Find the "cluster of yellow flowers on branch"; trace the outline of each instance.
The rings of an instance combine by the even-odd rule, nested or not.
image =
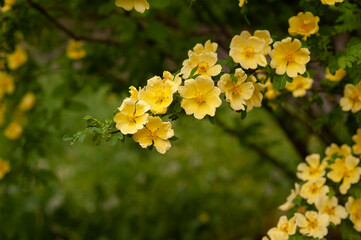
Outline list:
[[[328,233],[328,227],[338,225],[348,217],[353,224],[356,231],[361,232],[361,197],[356,198],[349,193],[352,186],[360,183],[361,170],[359,158],[352,154],[361,154],[361,129],[358,129],[357,133],[353,138],[355,144],[351,147],[345,144],[341,146],[332,143],[325,151],[325,156],[322,160],[319,154],[312,154],[306,157],[306,163],[299,163],[297,170],[297,177],[302,181],[300,184],[296,183],[295,188],[288,197],[286,202],[279,207],[282,211],[292,210],[294,214],[288,219],[286,215],[281,217],[276,227],[272,228],[268,231],[268,237],[263,239],[280,240],[287,239],[296,233],[298,228],[299,233],[308,237],[319,238],[325,237]]]

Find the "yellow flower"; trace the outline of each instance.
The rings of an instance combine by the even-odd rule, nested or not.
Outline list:
[[[292,188],[291,193],[287,198],[287,201],[278,208],[283,211],[287,211],[293,208],[296,205],[293,202],[293,200],[298,196],[300,192],[300,188],[299,184],[295,183],[295,189],[293,190]]]
[[[239,7],[243,7],[244,4],[247,4],[247,0],[239,0]]]
[[[139,99],[139,92],[134,86],[130,86],[129,89],[130,96],[129,98],[135,101],[138,101]]]
[[[234,82],[229,74],[225,74],[221,76],[220,80],[218,81],[217,85],[226,96],[226,101],[229,102],[232,109],[237,111],[240,110],[245,110],[246,100],[249,100],[252,96],[255,88],[252,82],[246,82],[247,76],[241,68],[237,68],[234,75],[237,79],[237,82]]]
[[[273,41],[268,30],[257,30],[254,32],[254,36],[259,38],[265,40],[266,45],[262,53],[265,55],[268,55],[271,51],[271,47],[270,45]]]
[[[347,210],[347,211],[350,215],[350,219],[354,225],[354,227],[357,231],[361,232],[361,199],[354,199],[353,197],[349,197],[347,202],[345,206]]]
[[[181,70],[181,74],[183,75],[183,78],[187,79],[190,75],[191,71],[196,67],[198,68],[194,74],[195,75],[201,74],[204,77],[211,77],[219,75],[222,69],[221,65],[216,65],[217,61],[217,54],[212,52],[203,52],[199,54],[191,54],[188,59],[187,59],[183,62],[183,66]]]
[[[33,107],[35,103],[35,97],[34,93],[30,92],[26,94],[25,94],[20,103],[18,107],[20,111],[27,111],[33,108]]]
[[[306,90],[311,89],[313,83],[313,79],[309,78],[306,78],[300,75],[296,77],[295,77],[291,83],[289,82],[287,82],[285,88],[289,91],[291,91],[293,96],[296,97],[302,97],[306,95]]]
[[[150,116],[144,128],[141,129],[133,135],[133,139],[140,144],[142,148],[147,148],[153,144],[159,153],[163,154],[170,149],[171,145],[168,139],[174,136],[174,132],[170,122],[164,122],[158,117],[154,117]]]
[[[328,147],[326,148],[325,153],[326,154],[325,161],[334,159],[331,157],[336,154],[336,155],[340,157],[337,158],[340,158],[344,159],[348,156],[351,155],[351,149],[348,145],[344,144],[340,147],[333,143]]]
[[[7,61],[9,69],[14,70],[15,70],[24,64],[27,60],[28,59],[26,51],[19,46],[16,46],[15,51],[12,53],[7,55]]]
[[[319,28],[318,24],[319,20],[320,20],[318,16],[314,16],[311,12],[307,12],[303,13],[304,12],[299,12],[297,16],[294,16],[289,19],[289,24],[290,26],[288,30],[289,34],[293,36],[300,35],[304,36],[303,40],[305,40],[312,34],[314,34],[318,32]]]
[[[13,93],[15,89],[14,78],[8,74],[0,71],[0,100],[2,99],[5,94],[11,94]]]
[[[329,216],[326,214],[320,214],[314,211],[307,211],[304,215],[300,213],[295,213],[297,226],[301,227],[300,228],[300,233],[307,236],[317,238],[322,238],[327,235],[328,231],[327,226],[328,228],[329,222]]]
[[[276,228],[271,228],[273,229],[270,229],[267,233],[270,238],[270,240],[288,240],[288,238],[289,238],[287,234],[282,231],[280,231],[280,230]],[[262,240],[269,240],[267,239],[269,238],[266,237],[262,238]]]
[[[16,0],[5,0],[4,3],[5,3],[3,7],[1,8],[1,12],[3,13],[8,11],[11,10],[12,6],[15,4]]]
[[[344,96],[345,97],[341,98],[340,103],[341,106],[343,111],[350,111],[351,109],[352,113],[353,113],[357,112],[361,110],[361,82],[356,85],[356,86],[352,84],[346,84],[345,88],[344,89]]]
[[[265,84],[266,89],[265,96],[267,99],[272,100],[276,98],[278,94],[274,88],[274,87],[270,79],[268,79]]]
[[[230,46],[231,50],[230,49],[229,55],[233,58],[234,62],[238,63],[245,69],[256,69],[258,65],[264,67],[267,65],[267,61],[265,57],[264,52],[266,45],[266,41],[262,38],[257,37],[252,35],[247,31],[242,31],[240,35],[234,36],[231,42]]]
[[[8,162],[3,160],[0,156],[0,181],[10,170],[10,166]]]
[[[327,5],[335,5],[335,3],[339,2],[343,2],[343,0],[321,0],[322,4]]]
[[[69,42],[66,50],[66,54],[69,59],[76,60],[84,58],[86,56],[86,52],[83,48],[83,42],[81,41],[79,41],[72,39]]]
[[[326,179],[324,178],[319,178],[314,180],[310,180],[301,186],[300,196],[305,199],[307,199],[307,203],[310,204],[311,204],[315,203],[320,196],[326,195],[329,191],[329,187],[326,185],[324,185],[326,181]]]
[[[326,69],[326,73],[325,78],[331,81],[336,81],[334,82],[340,81],[345,77],[347,73],[346,72],[343,68],[341,68],[337,70],[336,70],[334,75],[331,74],[328,67]]]
[[[135,10],[141,13],[145,13],[143,12],[150,7],[148,2],[145,0],[116,0],[115,5],[118,7],[120,7],[128,11],[133,10],[131,9],[135,8]]]
[[[212,53],[216,53],[218,46],[218,44],[217,43],[213,43],[209,40],[206,42],[203,47],[203,45],[198,43],[193,49],[193,51],[190,50],[188,53],[188,56],[190,56],[195,53],[196,54],[200,54],[205,52]]]
[[[360,127],[357,131],[357,132],[352,138],[352,139],[355,143],[352,147],[352,149],[354,153],[355,154],[356,154],[360,155],[361,153],[361,129]]]
[[[289,77],[297,77],[298,74],[303,74],[306,70],[306,64],[310,61],[309,50],[306,48],[301,48],[301,42],[297,39],[292,40],[289,36],[288,38],[282,40],[274,43],[273,47],[274,47],[270,54],[272,60],[270,64],[272,68],[275,68],[277,74],[282,75],[286,72]]]
[[[361,173],[361,167],[358,167],[359,162],[360,160],[354,156],[350,155],[345,160],[344,170],[342,184],[341,184],[339,189],[341,194],[346,194],[349,189],[351,186],[351,184],[355,184],[359,182]],[[335,160],[338,161],[342,161],[340,160]]]
[[[205,78],[200,76],[195,79],[186,80],[184,86],[180,86],[179,89],[180,96],[183,98],[181,102],[181,106],[185,111],[187,115],[194,114],[195,119],[203,119],[206,115],[215,116],[216,108],[220,106],[222,102],[219,96],[221,92],[219,88],[214,86],[214,82],[209,78]]]
[[[177,91],[178,87],[173,81],[167,80],[163,81],[160,77],[156,76],[147,81],[147,86],[143,89],[139,91],[139,99],[144,101],[150,106],[150,110],[155,114],[166,114],[168,106],[172,103],[173,99],[173,94]]]
[[[326,172],[325,170],[328,162],[324,161],[320,162],[320,155],[318,154],[312,154],[308,156],[305,159],[308,164],[304,163],[300,163],[297,168],[298,172],[297,173],[297,177],[303,181],[314,180],[324,176]]]
[[[317,209],[320,214],[326,214],[329,216],[330,222],[335,223],[333,224],[337,225],[341,223],[341,219],[345,219],[346,218],[348,214],[343,206],[339,205],[338,204],[338,200],[334,195],[331,199],[327,196],[321,196],[316,202],[315,204]]]
[[[292,217],[292,218],[288,220],[289,219],[285,216],[281,216],[278,222],[277,227],[272,228],[268,231],[270,232],[274,231],[278,231],[282,232],[287,236],[295,234],[297,226],[295,223],[295,217]]]
[[[168,80],[173,82],[175,83],[177,87],[181,85],[182,81],[181,76],[180,78],[180,73],[175,76],[169,72],[168,71],[164,71],[163,74],[163,81],[164,81]]]
[[[14,121],[10,123],[6,129],[5,128],[4,135],[9,139],[14,140],[19,139],[23,132],[23,129],[21,125],[17,122]]]
[[[247,112],[251,111],[254,107],[261,107],[263,98],[262,90],[263,91],[265,87],[263,84],[259,83],[257,83],[257,78],[252,75],[248,77],[247,82],[249,82],[253,84],[254,85],[254,89],[253,94],[250,99],[246,100]]]
[[[136,133],[139,129],[143,128],[145,123],[147,123],[149,114],[145,112],[150,111],[150,106],[145,102],[141,100],[137,101],[127,98],[123,102],[119,109],[120,112],[114,116],[114,120],[116,123],[116,128],[124,134],[132,134]]]

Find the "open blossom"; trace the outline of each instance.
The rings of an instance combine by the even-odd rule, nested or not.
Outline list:
[[[310,35],[317,33],[319,29],[318,23],[320,19],[318,16],[314,16],[311,12],[307,12],[303,13],[304,12],[299,12],[296,17],[295,15],[289,19],[289,23],[290,27],[289,26],[288,32],[293,36],[300,35],[304,36],[305,41]]]
[[[163,81],[165,82],[167,80],[172,81],[177,87],[181,85],[182,81],[181,76],[180,78],[180,73],[175,76],[169,72],[168,71],[164,71],[163,74]]]
[[[27,54],[25,50],[19,46],[16,46],[15,51],[12,53],[7,55],[7,61],[9,69],[14,70],[15,70],[24,64],[27,60],[28,59]]]
[[[30,92],[26,94],[25,94],[21,100],[21,101],[18,107],[20,111],[27,111],[33,108],[35,103],[35,97],[34,93]]]
[[[14,140],[19,139],[23,132],[23,129],[21,125],[18,122],[14,121],[10,123],[6,129],[5,128],[4,134],[7,138],[11,140]]]
[[[306,69],[306,65],[310,60],[310,51],[306,48],[301,48],[301,42],[297,39],[292,40],[289,36],[288,38],[275,42],[273,46],[274,48],[270,54],[272,60],[270,64],[272,68],[275,68],[278,75],[282,75],[286,72],[289,77],[297,77],[297,75],[305,73]]]
[[[167,80],[163,80],[161,77],[155,76],[147,81],[147,85],[144,89],[140,90],[138,95],[139,99],[144,101],[150,106],[150,110],[155,114],[166,114],[168,106],[172,103],[173,99],[173,94],[177,91],[178,87],[173,81]]]
[[[335,5],[335,3],[342,2],[344,1],[342,0],[321,0],[322,4],[327,5]]]
[[[143,12],[150,7],[148,2],[146,1],[148,0],[116,0],[115,5],[118,7],[120,7],[128,11],[133,10],[131,9],[135,8],[135,10],[141,13],[145,13]]]
[[[290,219],[289,219],[285,216],[281,216],[277,224],[277,227],[271,228],[268,233],[274,232],[278,231],[284,233],[284,235],[289,236],[295,234],[297,226],[295,222],[295,217],[293,217]],[[286,239],[288,239],[287,237]]]
[[[328,162],[324,161],[320,162],[320,155],[318,154],[312,154],[308,156],[305,159],[307,163],[300,163],[297,168],[298,172],[297,173],[297,177],[302,180],[304,181],[317,179],[325,175],[326,171],[325,170]]]
[[[306,91],[310,89],[311,89],[313,83],[313,79],[307,77],[307,78],[304,77],[300,75],[296,77],[295,77],[291,83],[289,82],[287,82],[285,88],[289,91],[291,91],[293,96],[296,97],[302,97],[306,95]]]
[[[343,206],[339,205],[338,204],[338,200],[334,195],[331,199],[327,196],[321,196],[316,202],[315,204],[317,209],[320,214],[326,214],[329,216],[330,222],[335,223],[333,224],[337,225],[341,223],[341,219],[345,219],[348,215],[348,214]]]
[[[329,191],[329,187],[326,185],[324,185],[326,181],[326,179],[324,178],[319,178],[314,180],[310,180],[301,186],[300,196],[305,199],[307,199],[307,203],[310,204],[311,204],[315,203],[320,196],[326,195]]]
[[[211,40],[207,40],[205,44],[203,45],[199,43],[193,48],[193,52],[191,49],[188,53],[188,56],[191,56],[193,54],[200,54],[205,52],[212,53],[216,53],[218,46],[218,44],[216,43],[212,43]]]
[[[327,235],[328,231],[327,226],[328,228],[329,222],[329,216],[326,214],[321,214],[314,211],[307,211],[304,215],[300,213],[295,213],[297,226],[299,226],[300,230],[300,233],[306,236],[317,238],[322,238]]]
[[[352,84],[346,84],[345,88],[344,89],[344,96],[345,97],[341,98],[340,103],[341,106],[343,111],[352,111],[352,114],[361,110],[361,82],[356,85],[356,86]]]
[[[252,35],[247,31],[242,31],[240,35],[234,36],[231,42],[230,46],[231,50],[230,50],[229,54],[235,62],[240,64],[244,69],[256,69],[258,65],[264,67],[267,65],[267,61],[265,57],[264,52],[266,45],[266,41],[262,38],[257,37]]]
[[[114,116],[114,120],[116,124],[116,128],[124,134],[133,134],[143,127],[147,123],[149,114],[146,112],[150,110],[150,106],[146,102],[141,100],[137,101],[127,98],[123,102],[119,109],[120,112]]]
[[[353,197],[349,197],[347,202],[346,205],[347,212],[350,214],[350,219],[354,225],[354,227],[357,231],[361,232],[361,199],[354,199]]]
[[[219,75],[222,69],[221,65],[217,64],[217,54],[212,52],[203,52],[199,54],[191,54],[188,59],[187,59],[183,62],[183,66],[181,70],[181,72],[183,76],[183,78],[187,79],[190,75],[193,69],[197,67],[197,69],[194,75],[198,75],[199,74],[203,76],[204,77],[211,77]]]
[[[83,47],[83,42],[81,41],[79,41],[72,39],[69,42],[66,50],[66,54],[69,59],[76,60],[84,58],[86,56],[86,52]]]
[[[240,110],[245,110],[246,100],[249,100],[252,96],[255,88],[252,82],[246,82],[247,76],[244,71],[239,67],[236,71],[234,76],[237,78],[237,82],[234,82],[229,74],[225,74],[221,76],[220,80],[218,81],[217,85],[226,96],[226,101],[229,102],[232,109],[237,111]]]
[[[139,130],[133,135],[133,139],[140,144],[141,148],[147,148],[153,144],[159,153],[163,154],[170,149],[171,145],[169,139],[175,135],[170,122],[162,122],[161,118],[155,117],[150,116],[147,123],[146,123],[145,127]]]
[[[337,70],[336,70],[334,75],[331,74],[328,67],[326,69],[326,73],[325,78],[331,81],[337,82],[342,80],[346,75],[347,74],[345,70],[342,68],[341,68]]]
[[[355,143],[352,147],[352,149],[354,153],[355,154],[356,154],[360,155],[361,153],[361,129],[360,127],[357,131],[357,132],[352,138],[352,139]]]
[[[334,143],[331,144],[331,145],[326,148],[325,153],[326,155],[325,160],[332,160],[333,158],[333,156],[339,156],[336,158],[339,158],[344,159],[350,155],[351,155],[351,149],[348,145],[344,144],[341,146],[340,147]]]
[[[294,199],[299,195],[300,191],[300,185],[297,183],[295,183],[295,189],[293,189],[291,190],[291,194],[287,197],[287,201],[279,207],[280,210],[285,211],[292,209],[295,205],[293,202]]]
[[[14,78],[10,75],[4,72],[1,72],[0,70],[0,100],[2,99],[5,94],[11,94],[13,93],[15,89]]]
[[[253,84],[254,86],[254,90],[252,96],[247,101],[246,99],[247,112],[251,111],[254,107],[261,107],[262,105],[263,96],[262,91],[264,91],[265,86],[263,84],[259,83],[257,83],[257,80],[255,76],[252,75],[248,77],[247,82],[249,82]]]
[[[219,88],[214,86],[214,81],[210,78],[205,78],[199,75],[196,79],[192,79],[186,80],[184,86],[180,86],[179,89],[180,96],[183,98],[181,102],[181,106],[185,111],[187,115],[194,114],[195,119],[203,119],[207,115],[214,117],[216,110],[216,108],[223,104],[219,96],[221,92]]]
[[[254,32],[254,36],[265,41],[265,47],[262,53],[262,54],[267,55],[271,52],[271,47],[270,45],[273,41],[270,34],[268,30],[257,30]]]
[[[10,166],[8,162],[4,160],[0,157],[0,181],[10,170]]]

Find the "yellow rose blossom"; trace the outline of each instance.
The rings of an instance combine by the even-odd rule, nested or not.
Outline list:
[[[30,92],[26,94],[25,94],[22,99],[18,107],[20,111],[27,111],[31,109],[32,109],[35,104],[35,97],[34,93]]]
[[[329,222],[329,216],[326,214],[320,214],[314,211],[307,211],[304,215],[300,213],[295,213],[296,221],[297,225],[300,229],[300,233],[306,236],[316,238],[322,238],[327,235],[328,231],[327,226],[328,228]]]
[[[348,215],[348,214],[343,206],[339,205],[338,204],[338,200],[334,195],[331,199],[327,195],[319,197],[315,204],[319,214],[326,214],[328,215],[330,220],[333,224],[337,225],[341,223],[341,219],[345,219]]]
[[[15,89],[14,78],[10,75],[4,72],[1,72],[0,70],[0,100],[2,99],[5,94],[11,94],[13,93]]]
[[[167,80],[163,81],[161,77],[155,76],[147,81],[147,85],[144,89],[140,90],[138,95],[139,99],[144,101],[150,106],[150,110],[155,114],[166,114],[168,106],[172,103],[173,99],[173,94],[177,91],[178,87],[173,81]]]
[[[19,139],[23,132],[23,129],[21,125],[17,122],[14,121],[10,123],[6,129],[5,128],[4,135],[9,139],[14,140]]]
[[[361,167],[358,167],[358,166],[360,159],[355,157],[351,155],[345,159],[345,161],[343,173],[343,179],[339,189],[341,194],[346,194],[349,189],[351,186],[351,184],[355,184],[359,182],[361,173]],[[343,161],[339,159],[335,161]]]
[[[68,44],[66,51],[66,56],[70,59],[74,60],[78,60],[83,58],[86,56],[86,52],[83,48],[83,44],[84,45],[82,41],[78,41],[73,39],[71,39]]]
[[[342,68],[341,68],[337,70],[336,70],[334,75],[331,74],[328,67],[326,69],[326,73],[325,78],[331,81],[337,82],[342,80],[346,75],[347,74],[345,70]]]
[[[273,46],[274,47],[270,54],[271,58],[271,62],[270,64],[272,68],[275,68],[278,75],[282,75],[286,73],[290,77],[297,77],[297,75],[305,73],[306,69],[306,65],[310,60],[310,51],[306,48],[301,48],[301,42],[297,39],[292,40],[289,36],[288,38],[275,42]]]
[[[281,216],[278,222],[277,227],[271,228],[269,231],[269,232],[274,231],[278,231],[282,232],[287,236],[295,234],[297,226],[295,222],[295,217],[292,217],[292,218],[288,220],[289,219],[285,216]]]
[[[358,131],[357,132],[352,138],[352,139],[355,143],[352,147],[352,149],[354,153],[355,154],[356,154],[360,155],[361,153],[361,128],[360,128],[356,130]]]
[[[297,168],[298,172],[297,173],[297,177],[302,180],[305,181],[317,179],[324,176],[326,172],[327,162],[325,161],[320,162],[320,155],[318,154],[310,154],[312,155],[308,155],[305,159],[307,163],[300,163]]]
[[[288,91],[292,92],[293,97],[302,97],[306,95],[306,91],[310,89],[311,89],[313,83],[313,79],[307,77],[307,78],[304,77],[300,75],[296,77],[295,77],[291,83],[289,82],[287,82],[285,87]]]
[[[332,156],[335,155],[340,156],[338,157],[344,159],[348,156],[351,155],[351,149],[348,145],[344,144],[340,147],[337,145],[333,143],[328,147],[326,148],[325,153],[326,155],[325,160],[332,160]]]
[[[326,179],[324,178],[317,178],[319,179],[311,180],[310,180],[302,185],[300,193],[300,196],[305,199],[307,199],[307,203],[310,204],[311,204],[315,203],[320,196],[326,195],[329,191],[329,187],[326,185],[324,185],[326,181]]]
[[[2,14],[3,13],[8,11],[11,10],[12,6],[16,3],[16,0],[6,0],[4,1],[4,5],[1,9]]]
[[[135,8],[135,10],[141,13],[145,13],[143,12],[150,7],[148,2],[146,1],[148,0],[116,0],[115,5],[118,7],[120,7],[128,11],[133,10],[131,9]]]
[[[237,111],[240,110],[245,110],[246,100],[249,100],[252,96],[255,88],[252,82],[246,82],[247,76],[241,68],[237,68],[234,75],[237,79],[237,82],[234,82],[229,74],[225,74],[221,76],[220,80],[218,81],[217,86],[221,89],[222,93],[225,93],[226,101],[229,102],[232,109]]]
[[[267,55],[271,52],[271,47],[270,45],[273,41],[268,30],[257,30],[254,32],[254,36],[265,41],[265,47],[262,53],[262,54]]]
[[[354,199],[354,198],[350,196],[345,206],[347,211],[350,215],[350,219],[353,224],[354,224],[354,228],[358,231],[361,232],[361,199]]]
[[[256,69],[258,65],[264,67],[267,65],[267,61],[264,55],[264,51],[266,46],[266,42],[263,38],[259,38],[251,35],[248,31],[242,31],[240,35],[234,36],[231,42],[230,46],[230,50],[229,54],[235,62],[240,64],[244,69]]]
[[[205,44],[203,45],[198,43],[193,49],[193,51],[190,50],[188,53],[188,56],[191,56],[193,54],[200,54],[205,52],[212,53],[216,53],[218,46],[218,44],[216,43],[212,43],[211,40],[207,40]]]
[[[0,181],[10,170],[10,165],[7,161],[3,160],[0,156]]]
[[[138,95],[139,93],[139,92],[134,86],[130,86],[129,89],[130,96],[129,98],[135,101],[138,101],[139,99]]]
[[[335,5],[335,3],[340,3],[344,1],[342,0],[321,0],[321,3],[325,5]]]
[[[194,114],[195,119],[203,119],[207,115],[214,117],[216,110],[216,108],[223,104],[219,96],[221,92],[219,88],[214,86],[214,81],[210,78],[205,78],[200,76],[195,79],[186,80],[184,86],[180,86],[178,91],[179,91],[181,97],[183,98],[181,102],[181,106],[185,111],[188,116]]]
[[[12,53],[7,55],[7,61],[9,69],[14,70],[18,69],[21,66],[26,62],[28,58],[25,50],[19,46],[16,46],[15,51]]]
[[[288,31],[291,36],[301,35],[305,41],[310,35],[317,33],[319,29],[318,23],[320,19],[318,16],[314,16],[311,12],[307,12],[303,13],[304,12],[299,12],[296,17],[295,15],[289,19],[289,23],[290,27],[289,27]]]
[[[300,191],[300,185],[297,183],[295,183],[295,189],[293,189],[291,190],[291,194],[287,197],[287,201],[278,208],[283,211],[287,211],[293,208],[296,205],[293,202],[294,199],[299,195]]]
[[[144,128],[141,129],[134,134],[133,137],[134,140],[139,143],[142,148],[147,148],[153,144],[159,153],[163,154],[170,149],[171,145],[170,141],[168,139],[174,136],[174,132],[170,122],[164,122],[158,117],[154,117],[150,116]]]
[[[163,74],[163,81],[169,80],[170,81],[174,82],[177,87],[181,85],[182,81],[181,76],[180,78],[180,73],[175,76],[169,72],[168,71],[164,71]]]
[[[361,110],[361,82],[356,85],[356,86],[352,84],[346,84],[345,88],[344,89],[344,96],[345,97],[341,98],[340,103],[341,106],[343,111],[352,111],[352,113],[355,113]]]
[[[217,54],[212,52],[203,52],[199,54],[191,54],[188,59],[187,59],[183,62],[183,66],[181,70],[181,74],[184,76],[182,77],[186,79],[189,77],[192,70],[197,67],[197,69],[194,75],[198,75],[199,74],[203,76],[204,77],[211,77],[219,75],[222,69],[221,65],[217,64]]]
[[[254,90],[252,95],[250,99],[246,100],[247,112],[251,111],[254,107],[261,107],[262,105],[263,96],[262,91],[264,91],[265,86],[263,84],[259,83],[257,83],[257,80],[255,76],[252,75],[248,77],[247,82],[249,82],[253,84],[254,86]]]
[[[133,134],[143,127],[147,123],[149,114],[145,112],[150,111],[150,106],[146,102],[141,100],[137,101],[127,98],[123,102],[119,109],[120,112],[114,116],[114,120],[116,124],[116,128],[124,134]]]

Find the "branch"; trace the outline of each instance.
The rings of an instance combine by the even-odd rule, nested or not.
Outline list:
[[[107,39],[99,38],[88,36],[80,35],[74,32],[73,31],[62,24],[50,15],[49,15],[45,9],[38,4],[34,2],[31,0],[27,0],[31,8],[35,9],[37,11],[47,19],[53,26],[57,28],[63,32],[68,36],[76,40],[81,40],[91,42],[95,42],[113,45],[116,46],[120,46],[120,44],[118,41],[111,39]]]

